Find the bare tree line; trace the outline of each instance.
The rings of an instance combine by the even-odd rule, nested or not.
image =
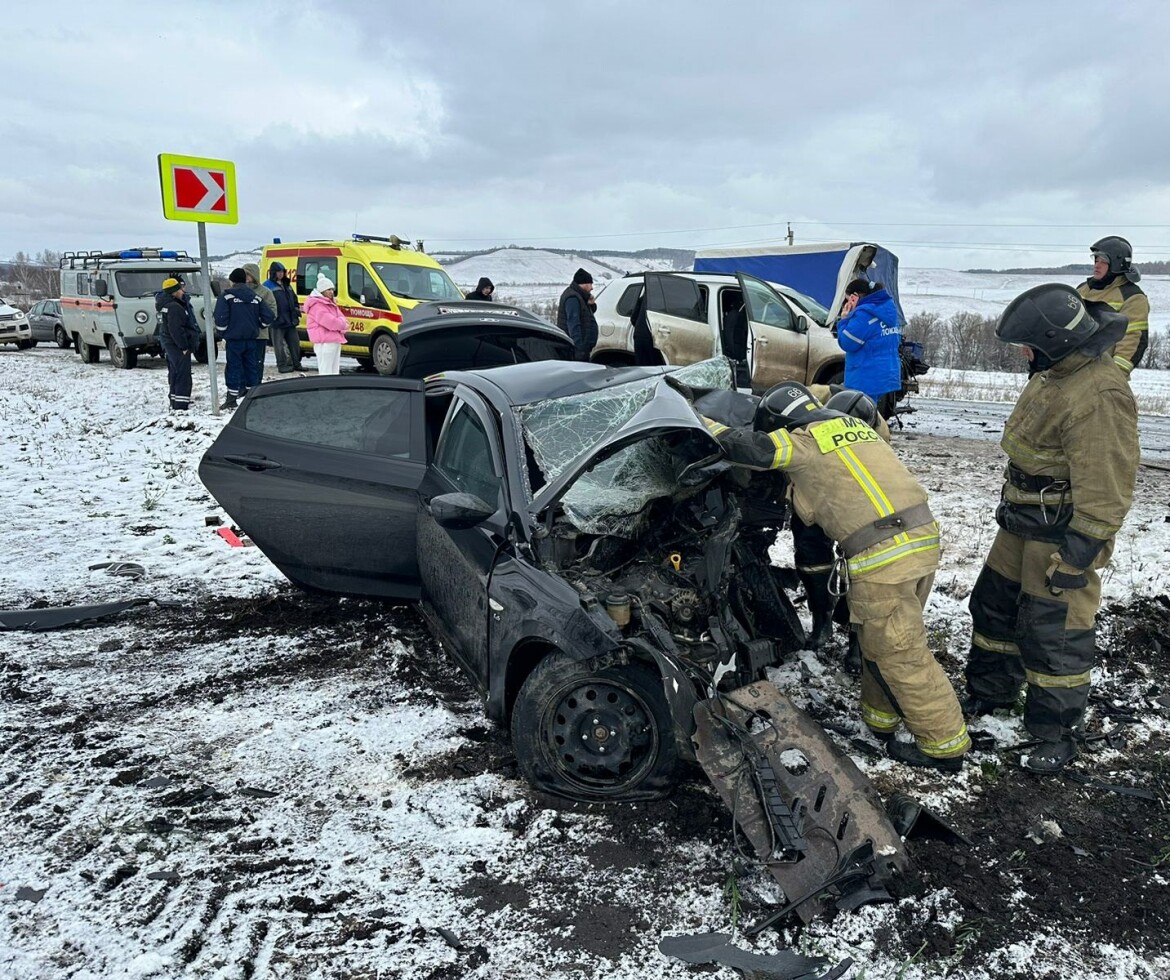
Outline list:
[[[934,366],[944,368],[1021,372],[1025,370],[1026,362],[1013,347],[998,340],[994,335],[997,318],[981,316],[970,312],[958,312],[947,318],[932,312],[922,312],[910,317],[904,331],[904,338],[922,343],[925,349],[925,359]],[[1170,346],[1162,333],[1149,331],[1149,345],[1141,363],[1143,368],[1170,369]]]

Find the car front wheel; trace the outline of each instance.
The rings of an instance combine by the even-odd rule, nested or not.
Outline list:
[[[398,348],[394,336],[388,333],[383,333],[375,337],[370,347],[371,359],[375,368],[380,375],[389,376],[396,374],[398,361]]]
[[[670,714],[658,672],[641,662],[599,670],[556,652],[542,660],[524,682],[518,694],[512,714],[512,739],[520,771],[536,788],[573,799],[604,801],[650,799],[670,791],[678,760]]]
[[[69,336],[60,325],[55,328],[55,339],[57,346],[61,349],[68,349],[72,346],[72,342]]]

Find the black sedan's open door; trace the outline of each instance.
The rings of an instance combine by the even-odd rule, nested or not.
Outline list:
[[[416,541],[418,490],[427,469],[423,383],[404,378],[335,376],[264,384],[246,399],[205,454],[199,466],[199,477],[236,523],[291,582],[308,589],[342,594],[409,599],[420,596]]]

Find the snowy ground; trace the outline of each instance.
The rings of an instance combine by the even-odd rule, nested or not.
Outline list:
[[[775,898],[764,877],[736,862],[727,814],[698,779],[661,805],[569,807],[535,794],[517,777],[506,740],[488,725],[474,697],[411,610],[304,596],[292,590],[256,548],[229,548],[204,518],[222,514],[196,478],[198,459],[224,422],[208,412],[206,372],[196,371],[195,410],[185,416],[167,414],[165,368],[156,360],[133,372],[81,364],[75,354],[44,348],[0,351],[0,471],[3,481],[0,593],[3,606],[70,605],[143,595],[183,601],[180,612],[149,607],[99,627],[42,634],[0,633],[0,976],[16,978],[199,977],[660,978],[697,972],[656,951],[663,934],[732,929],[734,909],[725,889],[733,872],[743,895],[740,921],[754,919]],[[1136,502],[1104,580],[1107,620],[1090,731],[1126,730],[1118,743],[1081,758],[1074,771],[1110,782],[1155,787],[1160,803],[1017,772],[1004,748],[1024,739],[1016,716],[987,719],[983,747],[960,778],[936,779],[870,756],[863,743],[838,736],[885,793],[905,789],[934,805],[974,839],[974,853],[934,845],[920,850],[921,881],[898,902],[840,915],[802,931],[765,932],[756,949],[796,946],[835,963],[850,955],[865,977],[1155,978],[1170,975],[1167,784],[1170,779],[1170,671],[1158,612],[1170,585],[1170,473],[1143,467]],[[938,402],[922,397],[894,447],[927,488],[943,528],[945,557],[927,615],[932,647],[957,679],[970,631],[965,602],[990,542],[1002,460],[994,440],[962,439],[926,424]],[[803,654],[773,678],[819,717],[856,732],[855,687],[831,654]],[[87,567],[111,558],[141,562],[149,575],[136,584]],[[1118,703],[1139,720],[1120,723]]]

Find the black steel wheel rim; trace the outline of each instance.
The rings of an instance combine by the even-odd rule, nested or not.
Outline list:
[[[546,747],[553,764],[566,782],[594,792],[618,791],[642,778],[653,765],[659,749],[659,735],[650,706],[637,690],[618,679],[593,677],[570,682],[550,700],[544,728]]]

